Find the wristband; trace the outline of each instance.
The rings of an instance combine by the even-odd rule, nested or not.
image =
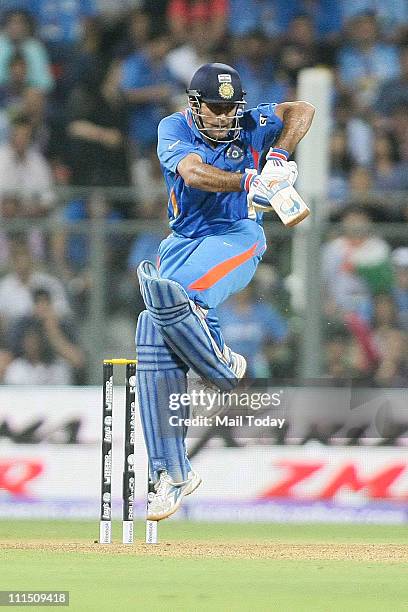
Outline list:
[[[275,158],[287,161],[290,155],[289,152],[284,149],[280,148],[275,148],[271,147],[267,155],[267,159]]]
[[[257,175],[256,171],[251,171],[253,172],[246,172],[242,175],[241,184],[241,189],[244,191],[249,192],[250,187],[253,177]]]

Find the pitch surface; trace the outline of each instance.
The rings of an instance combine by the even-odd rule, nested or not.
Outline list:
[[[148,547],[142,543],[143,525],[136,525],[136,534],[139,539],[134,545],[119,545],[120,525],[114,525],[115,544],[102,546],[94,542],[97,530],[96,523],[56,522],[0,521],[0,557],[2,561],[0,584],[2,590],[70,590],[70,610],[97,610],[101,612],[117,610],[188,612],[262,611],[293,612],[386,612],[390,610],[397,612],[408,609],[408,527],[315,525],[235,524],[206,524],[169,521],[160,525],[160,545]]]

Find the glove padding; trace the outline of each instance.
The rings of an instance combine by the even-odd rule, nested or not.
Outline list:
[[[261,175],[262,179],[267,183],[285,180],[289,181],[293,186],[298,176],[297,164],[293,161],[288,162],[283,160],[269,159],[266,163],[262,170]]]
[[[255,209],[265,212],[275,211],[286,226],[291,227],[297,224],[310,214],[310,210],[293,186],[298,176],[297,164],[293,161],[287,162],[288,153],[281,149],[270,149],[267,156],[267,161],[260,175],[253,169],[247,170],[243,178],[243,187],[248,193],[247,197],[249,213],[255,217]]]
[[[264,174],[266,165],[259,175],[255,169],[246,169],[246,179],[244,183],[248,192],[248,205],[257,204],[259,209],[263,205],[265,205],[266,210],[270,210],[270,200],[273,196],[275,192],[271,189],[279,182],[286,181],[292,186],[296,180],[298,175],[297,164],[294,162],[286,162],[285,171],[281,172],[282,176],[281,178],[271,178],[269,171]]]
[[[288,162],[287,159],[289,156],[288,152],[283,149],[277,148],[271,148],[266,157],[266,163],[261,173],[260,177],[262,181],[262,185],[268,188],[269,193],[254,193],[252,200],[252,204],[254,208],[265,212],[275,211],[286,226],[291,227],[295,225],[307,217],[310,213],[309,209],[301,197],[293,187],[298,175],[297,165],[294,161]]]
[[[286,180],[293,186],[298,176],[298,171],[296,162],[290,161],[291,162],[286,162],[284,167],[281,166],[277,168],[269,165],[272,162],[267,162],[264,167],[260,175],[265,183],[268,185],[271,183],[274,184],[277,182]]]
[[[277,147],[271,147],[266,156],[266,162],[261,173],[262,177],[265,178],[268,183],[272,181],[290,180],[291,184],[293,185],[297,177],[297,167],[295,162],[288,162],[289,152],[284,149]]]

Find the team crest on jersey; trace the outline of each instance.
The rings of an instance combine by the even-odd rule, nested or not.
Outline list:
[[[219,92],[220,96],[224,99],[230,100],[234,95],[234,88],[231,83],[229,83],[225,82],[221,84],[219,88]]]
[[[226,154],[227,158],[228,158],[236,162],[242,161],[244,157],[244,152],[240,147],[235,144],[231,144],[231,145],[228,149]]]

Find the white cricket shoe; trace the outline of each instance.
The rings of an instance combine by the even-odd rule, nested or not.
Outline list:
[[[187,480],[179,483],[174,483],[167,472],[164,471],[160,473],[159,481],[155,484],[155,493],[149,493],[148,499],[147,516],[147,520],[158,521],[167,518],[177,511],[180,506],[182,498],[194,492],[202,482],[200,475],[194,471],[189,471]]]

